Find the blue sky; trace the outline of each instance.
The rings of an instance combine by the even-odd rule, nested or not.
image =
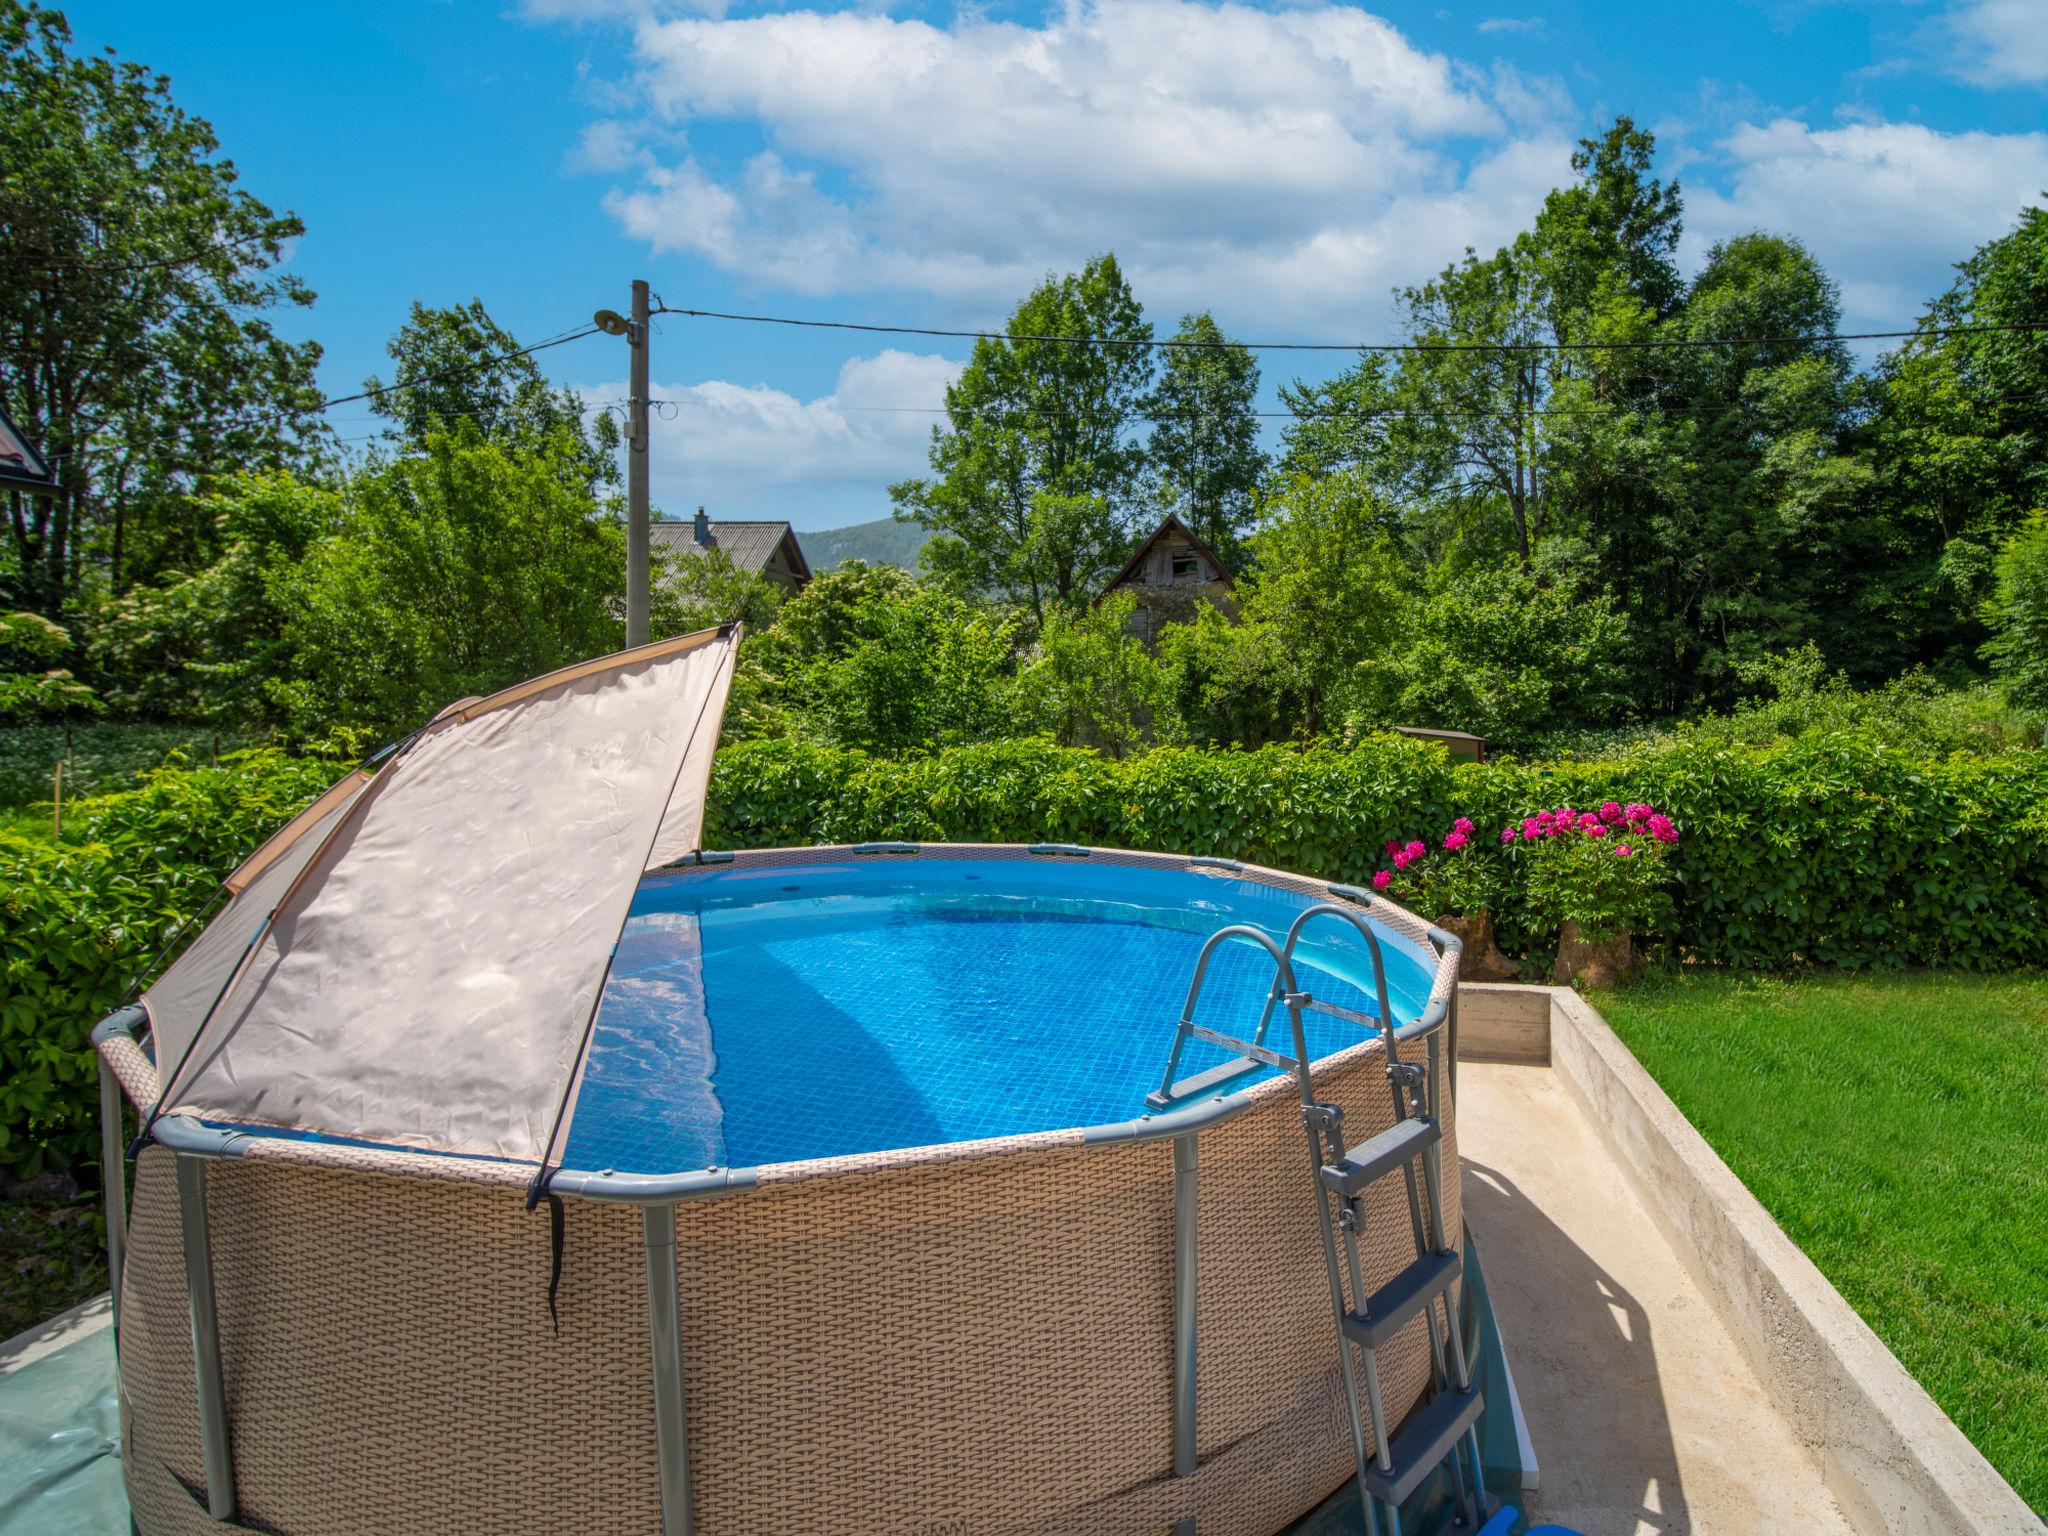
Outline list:
[[[1623,111],[1658,131],[1662,164],[1685,185],[1689,265],[1717,238],[1760,226],[1804,238],[1840,283],[1853,329],[1908,323],[1958,260],[2048,187],[2048,0],[1853,5],[1786,0],[1720,5],[1215,5],[1186,0],[1105,0],[1063,6],[765,6],[660,0],[530,0],[508,4],[90,0],[67,9],[78,37],[168,73],[181,106],[212,121],[250,191],[307,222],[290,262],[321,297],[287,326],[324,344],[323,383],[332,395],[357,389],[413,298],[441,304],[478,297],[522,339],[551,335],[625,302],[634,275],[680,306],[946,326],[997,324],[1037,277],[1114,248],[1157,324],[1207,306],[1233,334],[1261,340],[1391,336],[1390,289],[1512,235],[1565,172],[1571,142]],[[668,318],[655,338],[656,395],[675,402],[655,428],[655,499],[672,513],[785,516],[811,529],[886,515],[886,484],[922,468],[923,445],[962,346]],[[596,337],[543,354],[550,375],[599,399],[623,395],[624,343]],[[362,439],[377,426],[359,405],[333,413],[341,437]],[[1298,373],[1342,365],[1269,357],[1266,390]]]

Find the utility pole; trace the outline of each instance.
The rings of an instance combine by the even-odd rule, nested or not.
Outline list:
[[[632,310],[629,340],[631,362],[629,410],[630,424],[628,471],[627,592],[626,645],[630,648],[648,643],[650,624],[649,477],[649,285],[644,279],[632,283]]]
[[[607,335],[627,337],[630,351],[628,418],[626,645],[630,648],[648,643],[650,624],[649,477],[649,286],[644,279],[632,283],[631,319],[605,308],[594,313],[594,324]]]

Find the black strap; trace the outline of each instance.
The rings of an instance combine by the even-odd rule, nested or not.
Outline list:
[[[545,1195],[549,1208],[551,1265],[547,1297],[551,1323],[555,1334],[559,1337],[559,1320],[557,1312],[557,1295],[562,1273],[565,1244],[565,1209],[562,1199],[550,1192]]]

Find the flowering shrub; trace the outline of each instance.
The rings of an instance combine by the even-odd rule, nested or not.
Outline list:
[[[1462,815],[1441,836],[1435,850],[1420,840],[1386,842],[1385,848],[1391,867],[1378,870],[1372,878],[1373,888],[1432,920],[1473,914],[1491,908],[1501,895],[1502,873],[1498,856],[1489,856],[1477,841],[1475,823]]]
[[[1597,810],[1576,810],[1569,804],[1530,816],[1501,830],[1500,843],[1517,852],[1525,868],[1524,892],[1532,916],[1541,928],[1553,932],[1575,922],[1582,937],[1599,944],[1649,927],[1667,908],[1665,854],[1680,838],[1672,819],[1646,803],[1608,801]]]

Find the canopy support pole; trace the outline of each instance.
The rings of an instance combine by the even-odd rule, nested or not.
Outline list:
[[[692,1536],[693,1518],[680,1329],[676,1244],[676,1212],[673,1203],[645,1205],[643,1215],[658,1462],[660,1469],[663,1536]]]
[[[118,1351],[126,1227],[125,1139],[123,1133],[123,1091],[106,1059],[95,1051],[99,1076],[101,1124],[101,1175],[113,1329]]]
[[[195,1366],[200,1434],[209,1515],[215,1522],[231,1522],[237,1513],[230,1441],[220,1364],[218,1324],[207,1203],[205,1159],[181,1154],[175,1159]]]

